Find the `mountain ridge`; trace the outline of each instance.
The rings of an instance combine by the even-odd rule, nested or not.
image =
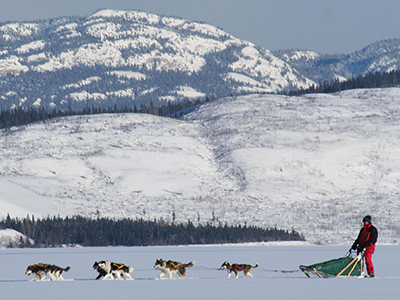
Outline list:
[[[203,22],[192,22],[179,18],[137,11],[102,9],[84,17],[63,17],[26,22],[4,22],[0,24],[0,109],[25,108],[31,107],[62,110],[72,109],[81,110],[86,106],[102,108],[139,106],[143,104],[164,105],[170,102],[181,102],[185,100],[200,100],[255,93],[279,93],[306,88],[313,84],[337,79],[344,80],[371,72],[385,72],[399,68],[400,50],[400,38],[378,41],[350,54],[325,55],[308,50],[286,50],[270,51],[245,40],[241,40],[218,28]]]
[[[393,70],[398,70],[400,65],[400,39],[394,38],[377,41],[368,45],[362,49],[349,54],[321,54],[307,50],[283,50],[273,51],[272,53],[286,62],[296,69],[305,76],[316,82],[334,81],[336,79],[344,80],[370,73],[381,72],[389,72]]]
[[[27,23],[3,23],[0,27],[0,56],[1,76],[0,95],[2,95],[1,108],[6,109],[21,106],[25,107],[34,106],[39,107],[65,109],[70,105],[75,109],[81,109],[84,105],[103,107],[140,105],[151,101],[156,105],[165,104],[169,101],[181,101],[187,98],[196,98],[203,99],[243,93],[269,93],[308,86],[311,82],[270,52],[249,42],[238,39],[211,25],[135,11],[121,11],[104,9],[86,17],[66,17]]]

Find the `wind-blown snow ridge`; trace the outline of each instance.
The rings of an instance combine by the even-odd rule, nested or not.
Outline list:
[[[0,203],[3,217],[8,213],[14,217],[80,214],[92,217],[100,216],[172,220],[173,212],[177,222],[185,222],[189,219],[196,224],[209,222],[253,225],[298,230],[312,243],[350,243],[359,229],[362,217],[370,213],[380,232],[379,242],[399,243],[400,206],[399,202],[400,164],[398,152],[400,141],[400,88],[387,89],[353,90],[330,95],[314,94],[295,97],[272,95],[253,95],[212,101],[179,120],[136,114],[82,116],[63,118],[2,131],[0,137]]]

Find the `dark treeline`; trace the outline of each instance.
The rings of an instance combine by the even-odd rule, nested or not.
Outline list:
[[[272,241],[305,240],[303,236],[293,230],[289,231],[277,229],[266,229],[250,226],[234,226],[220,225],[216,226],[211,224],[194,226],[189,220],[186,224],[171,224],[161,221],[148,221],[141,219],[136,220],[128,219],[114,220],[107,218],[92,219],[80,216],[62,218],[58,217],[49,217],[42,219],[29,218],[29,216],[23,219],[12,218],[7,214],[7,218],[0,222],[0,229],[10,228],[22,233],[35,242],[32,243],[21,238],[18,245],[8,245],[12,247],[56,247],[64,244],[69,245],[96,246],[133,246],[166,245],[209,244]]]
[[[44,121],[58,117],[81,115],[103,114],[106,113],[143,113],[166,117],[181,117],[188,108],[192,108],[202,103],[200,100],[193,101],[185,100],[184,102],[172,104],[170,101],[167,105],[157,107],[151,102],[148,106],[143,104],[138,107],[134,106],[133,108],[127,107],[119,107],[115,106],[111,108],[104,109],[93,107],[85,107],[83,110],[79,111],[72,110],[71,108],[65,111],[59,110],[53,110],[49,111],[43,108],[38,109],[34,108],[24,109],[19,107],[19,108],[8,110],[0,110],[0,129],[7,129],[12,127],[26,125],[35,122]]]
[[[373,73],[369,73],[364,76],[360,75],[359,74],[356,78],[352,78],[342,82],[337,79],[331,82],[327,82],[321,83],[317,86],[313,85],[307,89],[303,89],[296,91],[291,91],[288,95],[298,95],[312,93],[333,93],[338,92],[344,90],[354,89],[371,88],[375,88],[398,87],[400,84],[400,69],[395,71],[381,73],[379,72]]]

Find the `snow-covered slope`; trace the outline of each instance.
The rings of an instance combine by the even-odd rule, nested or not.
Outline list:
[[[208,98],[256,92],[267,93],[308,87],[312,82],[267,50],[233,36],[211,25],[142,12],[104,9],[84,18],[67,17],[28,23],[10,23],[0,24],[0,83],[0,108],[29,107],[33,105],[37,107],[67,109],[70,104],[73,109],[81,108],[86,105],[101,107],[126,106],[131,107],[152,101],[156,104],[189,99]]]
[[[27,237],[19,232],[15,230],[11,229],[7,228],[9,229],[4,229],[0,230],[0,249],[2,248],[11,247],[15,247],[21,244],[21,242],[25,243],[27,239]],[[32,243],[35,242],[31,239],[28,240]]]
[[[325,55],[306,50],[284,50],[274,51],[273,54],[289,64],[303,75],[317,82],[331,81],[337,79],[341,80],[355,78],[359,75],[365,75],[369,73],[382,72],[389,72],[399,70],[400,64],[400,39],[392,39],[380,40],[370,44],[358,51],[352,53],[346,54]]]
[[[189,219],[195,223],[218,222],[294,229],[304,234],[309,241],[317,243],[346,243],[354,239],[364,214],[371,214],[380,232],[379,242],[398,243],[400,235],[400,206],[399,202],[400,164],[398,148],[400,144],[400,89],[353,90],[331,95],[314,94],[297,97],[270,95],[253,95],[212,101],[179,120],[136,114],[81,116],[57,119],[44,123],[30,125],[0,132],[0,194],[1,216],[24,217],[28,214],[36,216],[80,214],[93,217],[100,216],[172,220],[173,212],[177,222],[185,222]]]

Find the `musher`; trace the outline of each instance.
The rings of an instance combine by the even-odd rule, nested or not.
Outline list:
[[[378,236],[378,232],[376,228],[372,224],[371,220],[371,216],[368,215],[363,218],[363,227],[361,229],[357,238],[354,242],[351,249],[353,250],[357,250],[357,255],[364,250],[364,253],[368,277],[374,277],[374,267],[372,261],[372,255],[375,251],[375,245],[377,241]]]

